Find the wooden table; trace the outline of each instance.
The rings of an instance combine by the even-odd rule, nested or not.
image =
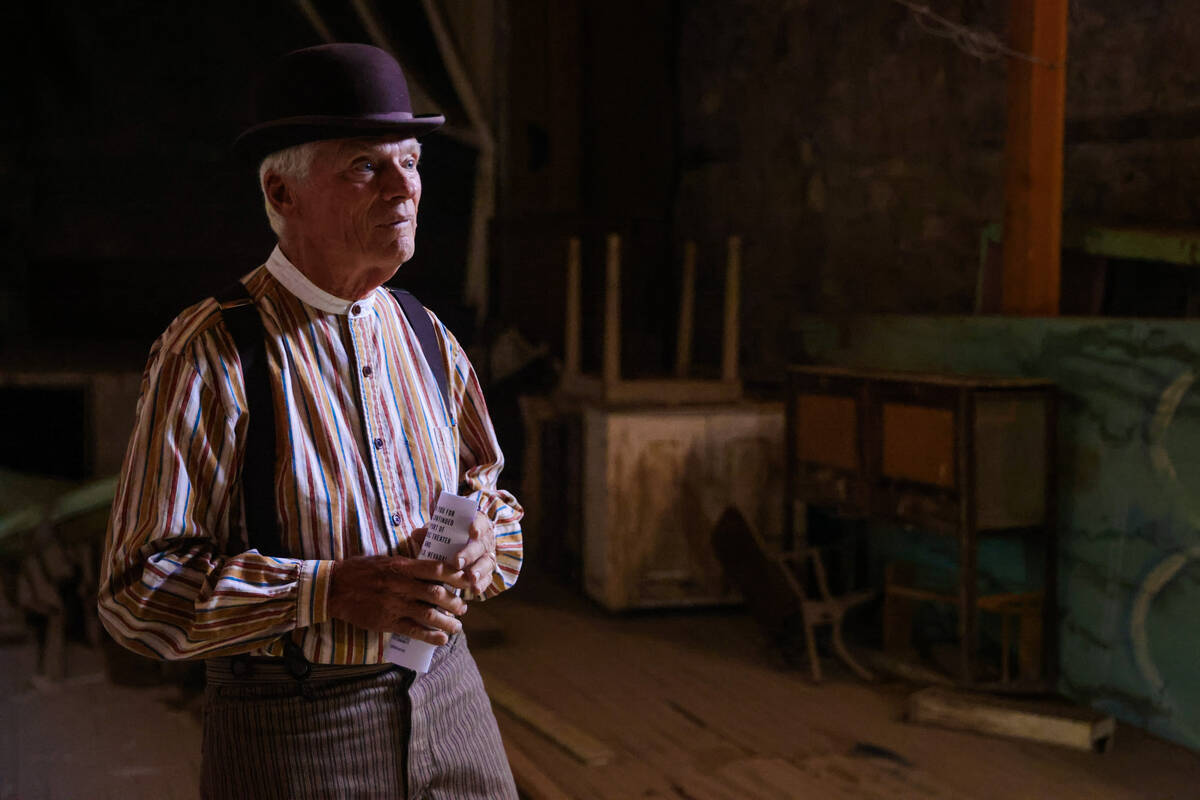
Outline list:
[[[960,547],[956,591],[947,595],[907,585],[893,572],[886,588],[885,626],[903,617],[906,605],[921,600],[952,603],[959,609],[959,679],[966,684],[976,683],[978,670],[978,615],[981,608],[1006,613],[1011,609],[997,599],[979,596],[978,545],[981,535],[1012,535],[1042,549],[1044,568],[1040,593],[1041,631],[1026,622],[1024,639],[1029,642],[1031,632],[1041,634],[1039,675],[1022,675],[1022,680],[1052,681],[1056,662],[1055,523],[1056,390],[1050,382],[1038,379],[873,371],[821,366],[791,367],[786,414],[787,513],[794,518],[797,502],[828,508],[844,516],[899,522],[957,538]],[[1029,596],[1022,595],[1012,614],[1029,619]],[[1021,661],[1030,672],[1029,644]],[[796,530],[793,518],[784,530]]]

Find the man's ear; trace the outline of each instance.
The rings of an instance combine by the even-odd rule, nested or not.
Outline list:
[[[282,216],[287,217],[293,212],[296,204],[296,197],[289,183],[276,172],[270,171],[264,176],[264,192],[267,202]]]

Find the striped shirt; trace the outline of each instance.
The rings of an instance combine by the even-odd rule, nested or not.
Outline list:
[[[215,300],[207,299],[180,314],[151,348],[134,426],[112,508],[99,600],[100,617],[115,639],[133,651],[168,660],[236,654],[280,655],[289,632],[313,663],[381,664],[390,634],[357,628],[328,615],[328,594],[333,561],[359,555],[415,555],[410,532],[426,525],[442,488],[473,497],[494,524],[498,563],[487,597],[513,585],[522,564],[521,509],[511,494],[496,487],[503,460],[476,376],[461,346],[436,317],[432,317],[448,375],[449,409],[423,355],[418,339],[395,301],[383,287],[354,303],[334,297],[313,284],[276,248],[266,263],[242,279],[262,314],[276,418],[276,509],[288,558],[247,550],[239,475],[248,416],[239,359]]]

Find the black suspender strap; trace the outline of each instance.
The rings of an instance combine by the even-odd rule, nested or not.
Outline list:
[[[248,546],[267,556],[285,556],[280,527],[275,507],[275,408],[271,392],[265,345],[265,329],[256,305],[243,283],[236,281],[215,296],[226,327],[234,341],[242,368],[247,410],[254,409],[259,417],[247,416],[246,441],[242,467],[242,486]],[[431,319],[421,303],[407,291],[390,289],[417,336],[424,357],[437,383],[446,407],[450,408],[446,371]],[[311,668],[301,649],[290,635],[283,637],[285,667],[298,680],[306,679]],[[249,658],[235,655],[234,669],[245,673],[249,666]]]
[[[387,287],[398,303],[417,337],[423,354],[439,387],[447,412],[450,413],[451,406],[446,368],[436,336],[432,320],[421,302],[410,293],[404,290]]]
[[[284,556],[279,520],[276,514],[274,480],[276,453],[274,407],[265,350],[265,333],[261,317],[253,300],[242,283],[237,281],[216,295],[225,325],[234,340],[242,368],[248,416],[241,477],[248,546],[267,556]]]
[[[216,295],[225,325],[233,338],[241,363],[248,410],[253,408],[259,417],[248,416],[242,470],[242,481],[248,546],[265,555],[285,556],[275,505],[275,430],[274,407],[265,352],[265,331],[258,309],[243,283],[236,281]],[[431,318],[420,301],[407,291],[389,287],[389,291],[396,300],[416,335],[425,359],[437,383],[447,410],[451,408],[446,370]]]

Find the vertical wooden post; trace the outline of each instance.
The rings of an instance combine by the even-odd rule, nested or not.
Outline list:
[[[1002,299],[1001,308],[1007,314],[1058,315],[1060,296],[1063,150],[1068,0],[1010,0],[1010,47],[1033,56],[1037,62],[1011,57],[1008,63],[1007,129],[1005,151],[1005,200]]]
[[[693,333],[693,320],[695,297],[696,242],[687,240],[684,249],[683,271],[677,337],[677,349],[675,371],[676,377],[685,379],[690,365]]]
[[[580,374],[581,342],[581,242],[579,237],[574,236],[569,238],[567,260],[567,289],[564,350],[565,374],[570,377],[576,377]]]
[[[738,374],[739,323],[740,295],[741,247],[741,236],[734,235],[728,238],[725,291],[723,352],[722,363],[722,379],[726,381],[736,381]]]
[[[606,240],[606,273],[603,372],[603,381],[606,386],[620,382],[620,354],[621,350],[620,329],[621,299],[620,295],[621,239],[618,234],[609,233]]]

